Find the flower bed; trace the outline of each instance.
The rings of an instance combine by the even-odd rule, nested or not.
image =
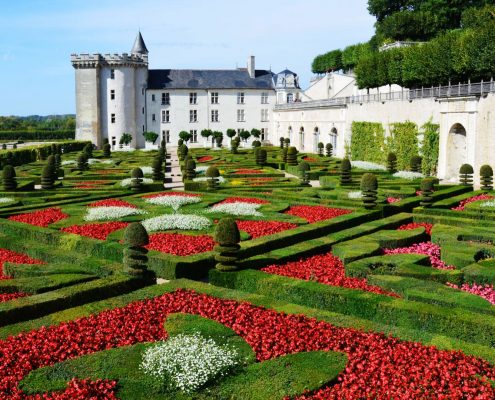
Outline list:
[[[401,198],[391,197],[387,197],[387,203],[390,204],[394,203],[399,202],[403,199]]]
[[[264,172],[262,170],[246,169],[238,169],[233,173],[236,174],[247,174],[245,175],[254,174],[260,174]]]
[[[216,213],[223,213],[238,216],[263,216],[257,209],[261,207],[261,204],[252,202],[248,203],[244,202],[235,202],[229,203],[222,202],[214,205],[207,210],[207,212]]]
[[[91,207],[87,209],[87,214],[82,218],[86,221],[114,220],[128,216],[145,214],[148,212],[132,207],[106,206],[104,207]]]
[[[119,199],[105,199],[88,204],[88,207],[124,207],[137,208],[137,206],[133,204],[123,200]]]
[[[382,165],[376,163],[365,161],[351,161],[351,165],[353,168],[357,168],[365,170],[371,170],[369,171],[375,170],[382,171],[386,171],[386,167]]]
[[[14,198],[6,197],[0,197],[0,204],[14,202],[15,200]]]
[[[433,224],[425,223],[408,223],[410,224],[405,224],[400,226],[397,230],[413,230],[422,227],[426,228],[425,229],[425,233],[430,236],[431,236],[431,232],[433,227]]]
[[[393,249],[384,249],[384,254],[421,254],[429,256],[431,265],[434,268],[442,270],[452,270],[456,268],[450,265],[446,265],[441,259],[441,250],[440,246],[434,243],[430,242],[421,242],[423,243],[414,244],[408,247],[399,248]]]
[[[11,279],[11,277],[4,275],[3,270],[3,266],[5,262],[20,264],[43,264],[44,262],[40,260],[32,258],[24,254],[19,253],[6,249],[0,249],[0,280],[4,280]]]
[[[211,251],[213,250],[215,244],[213,238],[207,235],[197,235],[197,236],[174,233],[156,233],[149,236],[149,244],[146,246],[148,249],[179,256],[186,256]]]
[[[471,284],[464,283],[463,285],[459,286],[448,282],[447,284],[449,287],[461,290],[478,296],[483,298],[495,306],[495,289],[494,285],[479,285],[475,283],[470,285]]]
[[[83,236],[94,238],[100,240],[106,240],[109,234],[113,232],[118,230],[123,229],[128,226],[128,222],[106,222],[108,223],[93,224],[77,225],[61,228],[61,231],[68,233],[77,234]]]
[[[213,157],[211,156],[204,156],[197,158],[197,162],[199,163],[206,162],[213,160]]]
[[[474,196],[467,199],[465,199],[460,202],[458,206],[451,208],[452,210],[457,211],[464,211],[465,207],[469,204],[470,204],[474,202],[485,200],[490,200],[495,199],[495,196],[485,194],[481,194],[481,195]]]
[[[176,211],[183,205],[198,203],[201,201],[201,197],[199,195],[191,194],[180,192],[165,192],[163,193],[145,196],[143,196],[146,202],[155,205],[166,206],[170,207]]]
[[[172,191],[168,192],[163,192],[145,195],[141,197],[144,199],[150,199],[166,197],[170,196],[175,197],[182,197],[193,198],[200,197],[200,195],[198,194],[189,193],[176,191]]]
[[[398,178],[409,180],[420,179],[424,178],[424,175],[421,173],[410,171],[399,171],[395,173],[394,172],[393,177]]]
[[[51,224],[59,221],[69,217],[70,216],[62,212],[60,208],[49,208],[41,210],[12,216],[11,215],[8,219],[13,221],[25,223],[41,227],[46,227]]]
[[[283,213],[295,216],[305,219],[310,223],[314,223],[319,221],[331,219],[339,216],[348,214],[352,212],[352,210],[343,209],[337,208],[333,208],[322,206],[312,206],[300,205],[298,206],[292,206],[286,211]]]
[[[211,226],[211,222],[208,218],[198,215],[176,214],[168,214],[144,220],[142,224],[148,232],[178,229],[183,230],[203,230]]]
[[[248,233],[251,237],[253,239],[264,236],[270,235],[290,229],[296,228],[298,225],[291,223],[287,222],[271,221],[260,221],[238,220],[236,222],[239,229]]]
[[[314,158],[306,156],[307,157],[303,157],[303,160],[307,162],[316,162],[321,161]]]
[[[253,198],[235,197],[229,197],[218,203],[217,204],[217,205],[221,204],[238,203],[242,203],[261,204],[269,204],[269,201],[257,198]]]
[[[361,290],[379,294],[384,294],[395,297],[399,297],[398,295],[388,292],[381,288],[376,286],[368,285],[366,279],[347,277],[345,274],[345,269],[342,260],[330,253],[318,255],[280,265],[271,265],[261,269],[262,271],[273,274],[311,281],[315,281],[323,284]]]
[[[133,178],[126,178],[121,181],[120,184],[123,187],[129,187],[131,184]],[[142,180],[141,184],[148,185],[153,183],[153,179],[149,178],[141,178]]]
[[[166,339],[167,334],[162,327],[167,314],[182,312],[201,315],[224,324],[246,340],[255,352],[258,360],[266,360],[292,353],[322,350],[344,352],[348,357],[348,363],[335,384],[327,386],[314,393],[303,395],[301,399],[430,399],[495,399],[495,389],[487,380],[495,380],[495,370],[487,361],[471,356],[467,356],[459,351],[444,351],[419,343],[403,341],[381,334],[334,326],[329,323],[300,315],[289,315],[232,300],[225,300],[185,290],[180,290],[148,300],[136,301],[124,307],[103,311],[98,314],[12,336],[0,342],[0,398],[23,399],[31,398],[18,388],[18,383],[32,370],[91,353],[142,342],[154,342]],[[72,380],[64,392],[46,395],[45,399],[116,399],[116,382],[102,381]]]
[[[8,293],[0,294],[0,303],[1,303],[28,296],[28,294],[20,292],[16,292],[18,293]]]

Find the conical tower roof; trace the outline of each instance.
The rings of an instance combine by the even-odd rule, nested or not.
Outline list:
[[[133,46],[131,52],[133,54],[148,54],[148,50],[145,44],[142,36],[140,30],[137,35]]]

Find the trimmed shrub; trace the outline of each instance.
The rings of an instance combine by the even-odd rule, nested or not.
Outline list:
[[[192,180],[196,177],[196,173],[195,168],[196,170],[196,165],[195,161],[191,158],[192,159],[188,159],[186,163],[186,171],[185,178],[188,180]]]
[[[290,143],[290,139],[289,138],[285,138],[284,141],[285,147],[288,148]]]
[[[240,247],[239,243],[240,241],[240,233],[235,220],[229,217],[220,219],[216,227],[214,238],[215,242],[219,244],[214,249],[216,252],[215,257],[216,265],[216,269],[223,271],[233,271],[237,269],[237,262],[239,258],[238,254]]]
[[[231,139],[231,151],[233,154],[237,154],[238,153],[238,149],[239,143],[237,140],[233,139],[232,141]]]
[[[474,171],[472,166],[469,164],[463,164],[460,168],[459,172],[460,174],[460,181],[462,185],[464,185],[468,186],[473,184],[473,175]]]
[[[309,180],[309,173],[308,173],[311,169],[311,168],[308,162],[303,161],[299,164],[298,169],[301,171],[302,175],[302,181],[301,185],[304,186],[310,186]]]
[[[42,189],[54,189],[54,179],[55,169],[54,164],[48,163],[43,167],[41,177],[41,185]]]
[[[16,190],[17,187],[16,174],[14,167],[11,165],[6,165],[3,169],[2,174],[2,178],[3,190],[6,191],[12,191]]]
[[[261,147],[261,142],[258,140],[254,140],[252,143],[252,147],[255,148]]]
[[[285,163],[287,163],[287,156],[288,150],[285,146],[283,149],[282,147],[281,154],[282,162]]]
[[[343,185],[348,185],[352,184],[351,164],[349,159],[348,158],[344,158],[341,163],[340,168],[340,184]]]
[[[387,159],[387,169],[390,174],[393,174],[397,172],[397,157],[395,153],[392,152],[388,154]]]
[[[281,136],[279,140],[280,142],[280,148],[283,149],[284,147],[284,138],[282,137]]]
[[[325,147],[326,151],[326,156],[328,157],[332,157],[333,153],[333,145],[331,143],[327,143]]]
[[[363,198],[363,204],[366,209],[372,209],[376,207],[377,195],[378,183],[377,179],[375,175],[371,173],[365,173],[362,177],[360,187],[363,195],[362,200]]]
[[[88,159],[93,157],[93,145],[90,143],[89,143],[84,147],[83,151],[86,155]]]
[[[81,171],[87,170],[88,168],[88,161],[87,157],[85,153],[82,153],[78,156],[77,161],[77,168]]]
[[[124,232],[123,240],[125,244],[123,261],[124,267],[124,272],[131,277],[141,279],[145,279],[149,277],[147,266],[148,259],[147,255],[148,251],[145,247],[149,242],[149,237],[147,232],[141,223],[135,222],[128,225]]]
[[[111,145],[109,143],[105,143],[103,146],[103,156],[107,158],[110,158],[111,156]]]
[[[297,147],[289,147],[287,151],[287,164],[292,166],[296,166],[297,164],[297,156],[298,152],[296,148]]]
[[[178,141],[178,145],[179,149],[184,143],[184,140],[183,139],[179,139]]]
[[[162,169],[163,163],[163,159],[158,156],[153,159],[152,166],[153,172],[152,177],[154,181],[163,181],[164,177],[164,175]]]
[[[488,165],[482,165],[480,169],[480,175],[481,189],[484,190],[493,190],[493,169]]]
[[[130,186],[131,190],[135,191],[139,191],[143,189],[143,183],[142,185],[144,175],[142,170],[139,168],[134,168],[131,172],[131,182]]]
[[[14,165],[13,153],[10,151],[9,150],[6,154],[5,160],[4,164],[7,165]]]
[[[266,164],[267,160],[267,151],[264,149],[259,149],[256,154],[256,164],[262,166],[263,166]]]
[[[47,157],[47,164],[50,164],[53,168],[53,181],[56,181],[58,178],[58,168],[57,170],[55,155],[52,154]],[[55,149],[56,151],[56,148]]]
[[[210,179],[207,180],[208,190],[217,190],[219,187],[219,182],[218,178],[220,175],[218,168],[214,167],[215,166],[210,166],[206,171],[205,176]]]
[[[318,154],[321,156],[323,156],[324,144],[321,142],[319,142],[317,146],[318,150]]]
[[[416,155],[414,156],[412,156],[410,160],[410,170],[413,172],[421,173],[422,171],[422,159],[420,156]]]
[[[430,207],[433,203],[434,199],[433,198],[434,185],[437,180],[434,178],[426,178],[421,181],[420,187],[421,193],[421,200],[420,205],[424,207]]]
[[[4,142],[2,145],[2,149],[5,150],[7,149],[7,146]]]
[[[62,161],[61,156],[58,152],[56,155],[55,153],[55,178],[58,179],[58,177],[63,177],[64,175],[64,171],[62,168]]]
[[[182,144],[178,149],[178,156],[180,161],[184,160],[188,153],[188,147],[184,144]]]

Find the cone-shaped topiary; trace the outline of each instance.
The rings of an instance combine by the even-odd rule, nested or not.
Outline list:
[[[54,164],[47,163],[43,168],[42,170],[41,179],[41,185],[42,189],[53,189],[54,187],[54,179],[55,169]]]
[[[282,137],[281,136],[279,140],[280,142],[280,147],[281,149],[284,148],[284,138]]]
[[[2,174],[2,178],[3,190],[6,191],[12,191],[16,190],[17,187],[16,174],[14,167],[11,165],[6,165],[3,169]]]
[[[149,279],[150,275],[147,270],[147,265],[148,259],[147,254],[148,250],[144,247],[149,243],[149,237],[147,232],[141,223],[135,222],[128,225],[124,232],[124,236],[123,240],[125,244],[123,261],[124,267],[124,272],[134,278],[145,279]]]
[[[333,145],[331,143],[327,143],[325,147],[326,152],[326,156],[328,157],[332,157],[333,153]]]
[[[192,180],[196,177],[196,173],[195,168],[196,170],[196,165],[195,161],[191,158],[192,159],[188,159],[186,163],[186,171],[185,178],[188,180]]]
[[[309,179],[309,172],[311,168],[309,164],[307,162],[303,161],[299,164],[298,168],[302,175],[302,179],[301,186],[310,186]]]
[[[53,179],[55,182],[58,178],[58,170],[56,166],[56,162],[55,155],[52,154],[47,157],[47,164],[48,164],[52,165],[53,169]]]
[[[323,156],[324,144],[321,142],[319,142],[317,146],[318,150],[318,155]]]
[[[152,177],[154,181],[163,181],[164,175],[162,170],[163,166],[163,160],[158,156],[153,159],[152,166],[153,174],[152,172]]]
[[[10,151],[9,150],[6,154],[6,155],[5,162],[4,160],[5,165],[14,165],[13,153]]]
[[[140,169],[142,168],[134,168],[131,172],[131,184],[130,186],[131,190],[135,191],[139,191],[143,189],[143,183],[142,185],[144,175],[142,170]]]
[[[87,157],[85,153],[82,153],[78,156],[77,161],[77,166],[80,171],[83,171],[88,169],[88,161]]]
[[[90,143],[89,143],[84,147],[83,151],[86,155],[88,159],[93,157],[93,145]]]
[[[281,152],[281,156],[282,160],[283,163],[287,163],[287,157],[288,149],[285,147],[284,147]]]
[[[340,168],[340,184],[343,185],[348,185],[352,184],[352,180],[351,165],[350,161],[348,158],[344,158],[341,163]]]
[[[480,169],[480,177],[481,189],[484,190],[493,190],[493,169],[488,165],[482,165]]]
[[[217,262],[216,269],[223,271],[232,271],[237,269],[238,254],[240,247],[239,243],[240,241],[240,233],[235,220],[229,217],[227,218],[222,218],[218,223],[215,230],[214,241],[219,244],[215,248],[216,253],[214,258]]]
[[[256,154],[256,164],[262,166],[263,166],[266,164],[267,160],[267,151],[264,149],[259,149]]]
[[[215,166],[210,166],[206,171],[205,175],[208,179],[207,180],[208,190],[217,190],[219,186],[219,180],[218,178],[220,175],[218,168],[214,167]]]
[[[57,180],[59,176],[60,177],[63,177],[64,175],[64,171],[61,167],[62,161],[61,156],[58,152],[56,155],[55,153],[55,175]]]
[[[472,166],[469,164],[463,164],[460,168],[459,172],[460,174],[460,181],[462,185],[472,185],[473,183],[473,175],[474,171]]]
[[[377,179],[375,175],[371,173],[365,173],[362,177],[360,186],[362,193],[363,204],[366,209],[371,209],[376,207],[377,195],[378,183]]]
[[[391,152],[390,152],[387,157],[387,169],[390,174],[393,174],[397,172],[397,157],[395,153]]]
[[[178,152],[179,160],[181,161],[185,159],[185,158],[188,154],[188,147],[184,144],[179,147]]]
[[[416,156],[412,156],[410,160],[410,170],[413,172],[421,173],[422,171],[422,158],[418,155],[414,155]]]
[[[420,189],[421,191],[421,200],[420,205],[424,207],[430,207],[433,203],[433,197],[432,195],[434,191],[434,184],[438,181],[434,178],[429,177],[431,178],[426,178],[421,181]]]
[[[297,156],[298,152],[296,148],[297,147],[289,147],[287,151],[287,164],[292,166],[296,166],[297,164]]]
[[[111,145],[109,143],[105,143],[103,146],[103,157],[110,158],[111,156]]]
[[[233,139],[232,141],[231,139],[231,151],[233,154],[237,154],[238,152],[239,142],[237,140]]]
[[[288,148],[290,143],[290,139],[289,138],[285,138],[284,141],[285,147]]]

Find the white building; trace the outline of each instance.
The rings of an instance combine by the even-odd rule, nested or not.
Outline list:
[[[261,140],[272,141],[270,129],[274,105],[300,101],[300,90],[297,74],[287,70],[275,74],[268,70],[255,69],[255,56],[249,57],[247,67],[229,70],[198,70],[148,69],[148,51],[142,37],[139,32],[130,54],[72,54],[71,61],[76,73],[76,139],[92,140],[99,148],[104,139],[108,139],[113,148],[117,148],[123,133],[132,134],[131,148],[151,147],[151,143],[145,143],[143,132],[153,131],[169,143],[177,143],[181,131],[191,132],[192,137],[190,145],[205,144],[200,134],[204,128],[225,133],[227,129],[244,130],[258,129],[262,132]]]

